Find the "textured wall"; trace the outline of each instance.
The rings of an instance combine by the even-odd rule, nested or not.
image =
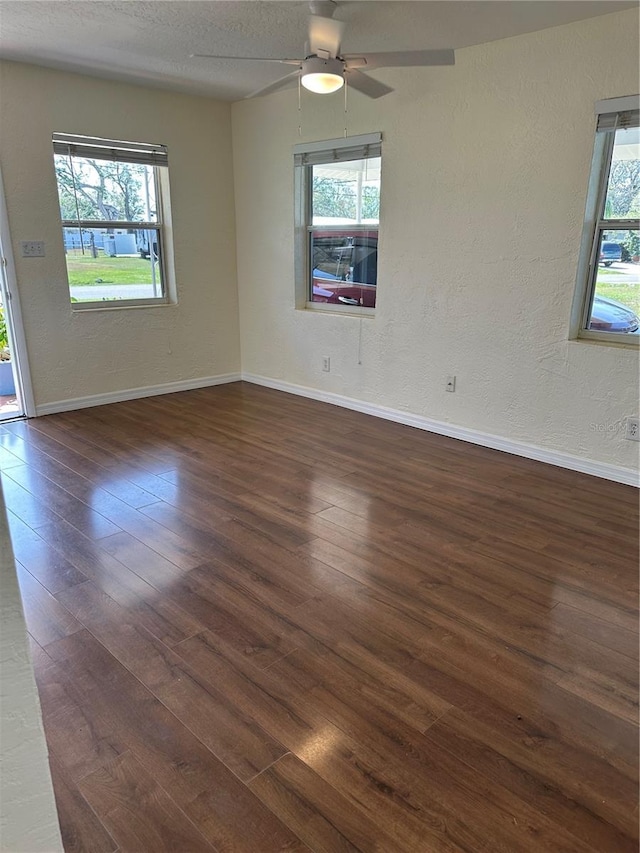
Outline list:
[[[5,509],[0,486],[0,766],[0,850],[15,853],[57,853],[62,847],[54,798],[47,760],[47,752],[38,697],[28,651],[27,636],[6,522]]]
[[[7,62],[0,64],[0,157],[36,402],[40,405],[65,399],[237,371],[240,367],[235,258],[235,233],[229,105],[206,99],[142,88]],[[51,132],[57,131],[168,144],[178,306],[77,313],[70,310],[51,145]],[[43,259],[22,259],[18,251],[20,240],[44,239],[47,256]]]
[[[378,301],[374,320],[294,310],[292,145],[299,141],[296,93],[292,90],[232,106],[243,371],[347,396],[520,441],[626,467],[637,465],[637,446],[610,425],[638,411],[638,354],[614,347],[568,341],[568,328],[593,140],[595,100],[638,91],[638,15],[633,10],[458,51],[454,68],[387,71],[382,75],[397,91],[378,101],[350,95],[348,133],[383,132],[383,176]],[[344,127],[342,94],[321,98],[302,94],[302,140],[342,137]],[[445,393],[446,375],[457,374],[456,394]],[[321,373],[321,356],[331,356],[331,374]],[[362,364],[358,364],[360,326]]]

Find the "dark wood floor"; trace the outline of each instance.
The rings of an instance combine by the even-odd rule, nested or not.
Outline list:
[[[280,393],[239,383],[0,426],[0,462],[41,700],[66,851],[174,851],[328,851],[487,851],[592,851],[618,853],[637,851],[638,498],[634,489]]]

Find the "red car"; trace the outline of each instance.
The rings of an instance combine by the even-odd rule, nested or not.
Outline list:
[[[312,233],[313,275],[313,294],[312,301],[335,304],[354,305],[373,308],[376,302],[377,267],[377,231],[347,231],[333,232],[324,231]]]

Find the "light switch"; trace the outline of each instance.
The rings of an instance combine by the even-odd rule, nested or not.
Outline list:
[[[21,241],[21,247],[22,257],[45,257],[45,245],[43,241]]]

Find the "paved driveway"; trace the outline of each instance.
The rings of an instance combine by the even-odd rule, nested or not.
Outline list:
[[[70,287],[71,295],[81,301],[91,300],[94,301],[99,301],[105,298],[116,298],[136,299],[153,297],[153,293],[151,285],[129,285],[105,284],[103,285],[83,285]]]
[[[607,283],[626,283],[630,285],[636,285],[640,283],[640,264],[634,263],[614,263],[611,267],[607,268],[608,272],[606,279]],[[616,275],[611,275],[612,272]]]

